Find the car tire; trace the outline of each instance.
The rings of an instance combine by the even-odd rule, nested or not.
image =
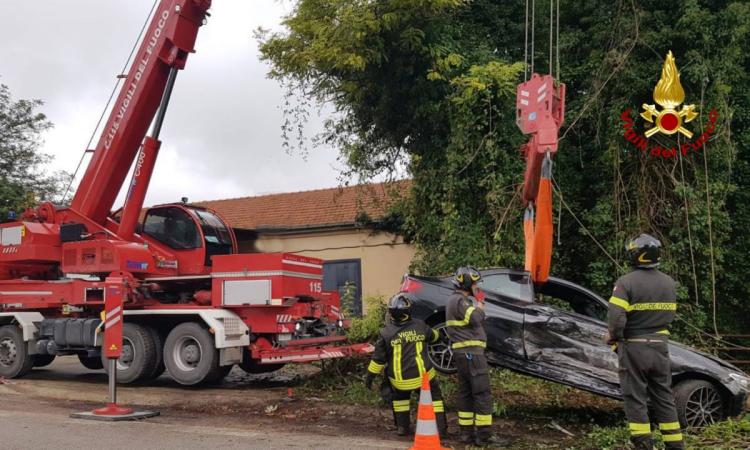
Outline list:
[[[708,381],[692,379],[680,382],[674,388],[675,403],[680,424],[684,428],[692,428],[703,427],[722,420],[726,418],[726,402],[725,397],[716,385]]]
[[[144,378],[149,380],[155,379],[162,375],[165,372],[166,368],[164,361],[164,338],[160,332],[155,327],[146,326],[145,329],[150,333],[154,343],[155,353],[154,357],[155,359],[153,371]]]
[[[200,324],[193,322],[187,322],[179,325],[172,330],[167,337],[164,348],[164,360],[167,370],[172,378],[181,385],[192,386],[218,379],[221,373],[221,368],[219,364],[219,352],[215,347],[214,337]]]
[[[24,376],[33,368],[35,360],[34,356],[29,354],[27,344],[23,339],[23,335],[21,329],[14,325],[8,325],[0,327],[0,377],[9,378],[19,378]]]
[[[55,359],[57,355],[44,355],[38,354],[34,356],[34,362],[33,367],[36,368],[44,367],[50,365]]]
[[[451,348],[451,341],[447,334],[445,323],[441,323],[431,327],[440,334],[440,339],[435,343],[428,345],[428,355],[430,360],[437,371],[446,374],[452,374],[457,372],[457,368],[455,364],[454,354]]]
[[[134,323],[123,323],[122,338],[123,338],[122,353],[117,362],[117,382],[123,384],[131,384],[145,379],[153,372],[156,361],[156,348],[153,337],[145,327]],[[106,371],[109,371],[107,359],[103,350],[101,358],[103,364]]]
[[[91,357],[86,355],[78,354],[78,358],[80,363],[86,368],[90,370],[100,370],[104,368],[104,363],[101,357],[97,356]]]

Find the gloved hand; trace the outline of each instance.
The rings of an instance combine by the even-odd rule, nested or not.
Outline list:
[[[368,390],[372,389],[372,385],[374,380],[374,375],[371,373],[369,371],[365,378],[364,382],[365,386]]]

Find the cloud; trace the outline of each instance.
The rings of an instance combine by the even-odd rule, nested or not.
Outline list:
[[[258,49],[252,33],[258,26],[280,30],[280,18],[290,11],[291,3],[271,0],[215,1],[207,24],[199,33],[195,54],[190,55],[186,70],[180,72],[160,138],[164,142],[146,203],[159,203],[177,200],[183,196],[198,200],[330,187],[337,185],[337,152],[331,148],[314,149],[307,159],[283,152],[281,136],[283,91],[276,81],[266,79],[267,66],[258,60]],[[43,110],[56,126],[45,135],[44,150],[57,158],[51,168],[73,171],[89,138],[122,65],[152,4],[151,0],[120,2],[103,2],[95,0],[41,1],[12,2],[0,0],[0,82],[8,85],[16,98],[39,98],[46,102]],[[322,128],[323,119],[312,113],[308,133],[312,136]]]

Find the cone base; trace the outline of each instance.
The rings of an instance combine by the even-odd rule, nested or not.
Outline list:
[[[110,402],[106,407],[97,409],[92,411],[74,413],[69,416],[72,418],[85,419],[89,420],[106,421],[128,421],[139,420],[160,415],[159,411],[135,411],[130,408],[124,408]]]

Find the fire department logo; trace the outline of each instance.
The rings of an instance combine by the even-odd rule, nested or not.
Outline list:
[[[636,131],[635,120],[638,116],[632,117],[633,108],[628,108],[619,116],[622,121],[623,137],[637,149],[654,157],[672,158],[680,154],[685,157],[689,151],[698,152],[711,138],[716,129],[716,125],[719,115],[715,108],[711,109],[705,129],[696,139],[692,140],[694,134],[686,125],[694,120],[698,115],[695,104],[683,104],[685,100],[685,92],[680,81],[680,77],[673,54],[669,51],[663,64],[660,78],[653,91],[654,104],[643,103],[639,116],[652,125],[642,133]],[[676,143],[665,141],[650,141],[657,133],[669,137],[678,133],[687,139]]]
[[[656,125],[645,132],[645,137],[650,137],[659,132],[667,135],[671,135],[679,132],[689,139],[693,136],[692,132],[685,128],[683,124],[688,123],[697,117],[694,104],[685,105],[677,112],[677,108],[684,102],[685,93],[680,81],[680,75],[678,71],[671,51],[669,51],[663,66],[660,78],[653,92],[653,100],[664,109],[658,110],[654,104],[643,104],[640,116]]]

